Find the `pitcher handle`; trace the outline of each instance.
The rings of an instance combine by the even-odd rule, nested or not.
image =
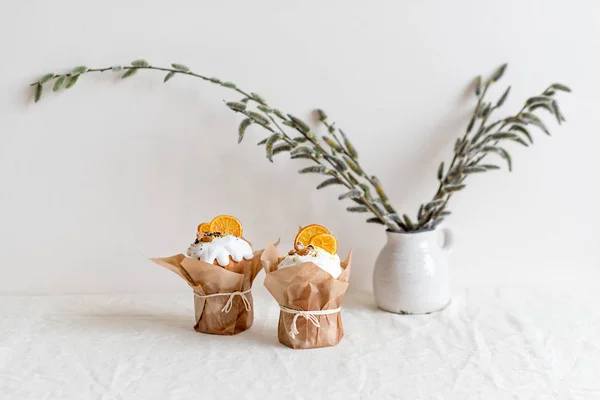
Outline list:
[[[443,244],[441,247],[445,252],[450,253],[452,250],[454,246],[455,238],[453,233],[449,228],[445,227],[441,228],[444,238],[444,240]]]

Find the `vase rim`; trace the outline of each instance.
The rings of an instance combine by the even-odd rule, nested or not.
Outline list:
[[[437,228],[431,228],[429,229],[425,229],[416,231],[402,232],[396,232],[392,231],[389,229],[386,230],[386,233],[391,234],[402,235],[406,235],[410,236],[411,235],[415,235],[423,233],[427,233],[436,231]]]

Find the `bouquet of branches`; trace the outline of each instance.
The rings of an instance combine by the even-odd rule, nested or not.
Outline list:
[[[475,84],[476,106],[463,136],[457,139],[454,148],[454,156],[449,164],[440,163],[437,173],[439,185],[431,201],[421,205],[415,217],[398,213],[392,205],[380,181],[377,177],[366,172],[360,163],[357,151],[344,131],[331,122],[323,110],[316,110],[319,119],[327,128],[327,135],[317,135],[306,122],[291,114],[285,113],[269,104],[261,95],[241,89],[234,83],[196,73],[183,64],[174,63],[169,67],[151,66],[147,60],[137,59],[129,65],[100,68],[77,67],[67,73],[48,73],[32,84],[35,89],[34,102],[40,101],[46,86],[51,86],[55,92],[75,85],[82,76],[92,73],[110,71],[121,74],[122,79],[128,78],[144,70],[165,71],[164,83],[179,75],[187,75],[227,88],[241,96],[239,100],[225,103],[231,110],[244,116],[238,128],[238,144],[244,139],[246,130],[252,125],[258,125],[266,131],[268,135],[257,144],[264,146],[267,159],[272,162],[275,155],[287,152],[292,159],[307,159],[313,164],[298,171],[302,174],[311,173],[323,175],[325,179],[317,186],[317,190],[334,185],[345,188],[338,198],[351,200],[354,204],[346,208],[348,212],[372,214],[366,221],[383,225],[391,232],[408,232],[434,229],[451,213],[447,209],[448,201],[455,193],[464,189],[468,175],[499,169],[498,165],[490,163],[488,156],[493,155],[500,157],[507,163],[508,169],[512,170],[512,158],[503,145],[508,142],[515,142],[526,147],[533,144],[533,128],[550,135],[549,131],[538,112],[547,112],[560,123],[566,121],[560,110],[557,96],[558,92],[571,92],[567,86],[557,83],[551,84],[538,95],[528,98],[518,113],[505,118],[492,120],[491,115],[504,104],[510,92],[510,85],[496,101],[489,101],[485,98],[489,88],[500,80],[508,65],[502,65],[487,80],[478,75]]]

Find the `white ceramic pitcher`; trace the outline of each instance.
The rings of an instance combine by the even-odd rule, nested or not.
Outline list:
[[[453,234],[446,228],[410,233],[403,233],[387,232],[387,242],[381,251],[375,263],[373,281],[375,298],[378,307],[386,311],[403,314],[420,314],[434,312],[442,309],[450,302],[449,275],[447,258],[454,241]],[[438,243],[438,232],[442,232],[444,237],[443,246]]]

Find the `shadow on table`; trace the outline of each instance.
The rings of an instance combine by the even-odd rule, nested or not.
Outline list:
[[[240,340],[247,341],[250,346],[256,346],[273,348],[273,346],[282,346],[279,342],[277,336],[277,326],[269,327],[271,329],[263,329],[259,326],[252,325],[252,327],[236,336]]]

